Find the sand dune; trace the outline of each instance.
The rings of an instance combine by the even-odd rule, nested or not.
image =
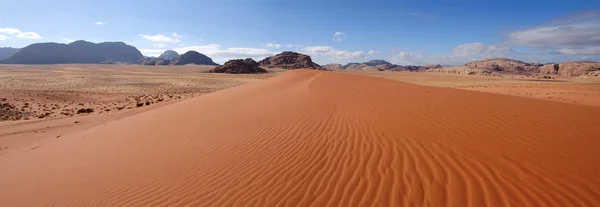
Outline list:
[[[358,75],[305,70],[296,70],[266,80],[205,95],[111,122],[62,137],[55,141],[30,150],[0,155],[0,205],[7,206],[375,206],[600,206],[600,138],[600,108],[479,92],[423,86]]]

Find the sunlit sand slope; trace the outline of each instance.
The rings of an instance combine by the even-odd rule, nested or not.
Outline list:
[[[454,89],[422,86],[357,75],[297,69],[267,80],[209,94],[112,122],[66,136],[48,144],[26,151],[9,153],[0,157],[0,206],[312,206],[600,206],[600,108]]]

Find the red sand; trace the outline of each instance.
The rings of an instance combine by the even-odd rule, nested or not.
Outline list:
[[[600,206],[600,138],[600,108],[479,92],[423,86],[357,75],[303,70],[296,70],[267,80],[209,94],[111,122],[62,137],[55,141],[30,150],[14,152],[0,156],[0,206],[313,206],[497,206],[502,205],[525,206]]]

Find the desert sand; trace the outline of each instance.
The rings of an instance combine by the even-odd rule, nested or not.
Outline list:
[[[356,71],[346,70],[345,73],[353,73],[423,85],[445,87],[468,90],[531,98],[574,104],[600,107],[600,78],[594,77],[587,77],[574,78],[555,76],[551,80],[539,79],[540,76],[535,76],[529,77],[516,75],[494,76],[474,76],[454,74],[431,72],[422,73],[406,72],[376,71]]]
[[[169,66],[147,67],[135,65],[66,64],[64,65],[0,65],[0,121],[13,120],[32,120],[78,116],[92,114],[106,114],[135,108],[144,107],[159,103],[181,100],[254,81],[276,76],[278,70],[272,70],[272,73],[242,76],[205,73],[215,66]]]
[[[199,96],[103,123],[92,127],[76,129],[35,147],[10,151],[0,156],[0,203],[5,206],[510,206],[600,206],[600,157],[597,152],[600,145],[600,108],[590,106],[481,92],[419,85],[361,75],[296,69],[268,79]],[[80,116],[92,119],[101,115]],[[53,122],[76,118],[70,117]]]

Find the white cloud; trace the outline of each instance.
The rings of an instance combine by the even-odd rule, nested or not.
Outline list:
[[[365,59],[367,58],[366,53],[362,51],[356,51],[352,52],[350,51],[338,50],[332,47],[328,46],[312,46],[310,47],[306,47],[302,49],[305,53],[313,55],[328,56],[334,61],[345,61],[345,62]]]
[[[158,44],[153,44],[154,47],[161,48],[165,48],[169,45],[162,43],[156,43]]]
[[[265,47],[270,48],[280,48],[281,46],[280,44],[268,43],[269,44],[264,44]]]
[[[42,39],[42,37],[36,33],[34,32],[22,32],[21,30],[14,28],[0,28],[0,34],[6,34],[2,36],[4,36],[4,39],[10,39],[10,36],[26,39]],[[8,36],[5,35],[10,35]]]
[[[102,26],[107,24],[107,22],[98,21],[98,22],[93,23],[96,25]]]
[[[0,41],[3,41],[9,39],[9,37],[4,35],[0,34]]]
[[[140,34],[139,36],[140,36],[145,39],[155,42],[173,43],[177,43],[181,42],[180,37],[177,33],[172,33],[175,34],[173,37],[170,37],[163,34],[151,35],[144,35]]]
[[[42,39],[42,37],[36,33],[34,32],[24,32],[19,34],[15,37],[26,39]]]
[[[459,45],[452,50],[452,56],[460,57],[477,56],[481,56],[482,58],[495,57],[500,57],[509,55],[511,51],[511,47],[498,45],[491,45],[480,43],[469,43],[467,44],[463,44]]]
[[[11,28],[0,28],[0,34],[5,34],[13,36],[22,33],[19,29]]]
[[[346,34],[341,32],[335,32],[333,36],[333,41],[339,42],[344,40],[346,36]]]
[[[570,46],[593,45],[600,45],[600,25],[586,24],[582,24],[580,25],[570,25],[547,27],[543,27],[513,32],[508,35],[510,41],[516,44],[520,45],[536,47]]]
[[[153,42],[163,42],[172,43],[181,42],[181,40],[174,38],[172,38],[162,34],[159,34],[155,35],[139,35],[143,38],[149,40]]]
[[[600,54],[600,46],[589,46],[589,47],[569,48],[563,48],[558,50],[561,54],[572,55],[595,55]],[[585,56],[582,56],[583,59]],[[586,59],[589,57],[584,58]]]
[[[369,55],[373,55],[378,54],[381,52],[379,51],[373,50],[369,50],[367,53]]]
[[[174,32],[173,34],[172,32],[172,36],[175,38],[179,39],[183,37],[183,35],[179,35],[179,34]]]
[[[460,65],[470,61],[491,58],[505,57],[509,58],[517,55],[512,49],[512,47],[503,45],[492,45],[480,43],[469,43],[467,44],[462,44],[452,49],[450,53],[444,54],[431,55],[420,52],[401,51],[390,58],[390,62],[401,65],[420,65],[431,64],[454,65]]]
[[[517,31],[508,34],[508,40],[510,44],[541,49],[552,49],[562,54],[573,55],[600,55],[600,25],[600,10],[594,10],[592,11],[582,12],[559,19],[552,22],[548,25]]]
[[[267,49],[259,48],[246,48],[238,47],[224,48],[219,45],[215,44],[210,44],[208,45],[188,46],[184,47],[174,48],[173,50],[181,54],[190,51],[196,51],[206,55],[218,63],[223,63],[229,60],[234,59],[239,59],[252,58],[258,61],[266,57],[271,56],[278,52],[271,51]],[[140,49],[141,53],[147,56],[158,56],[164,52],[163,50],[153,49]]]
[[[61,40],[66,43],[69,43],[77,41],[72,39],[66,38],[62,38]]]

